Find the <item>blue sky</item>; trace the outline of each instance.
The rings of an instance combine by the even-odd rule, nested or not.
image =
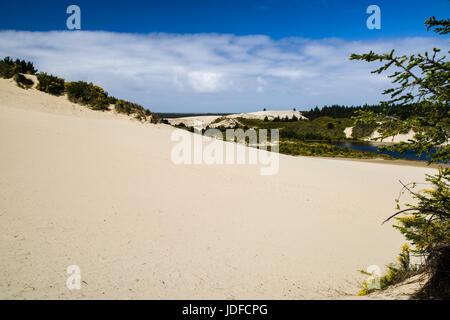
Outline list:
[[[78,4],[83,11],[83,30],[96,30],[137,33],[161,32],[172,33],[229,33],[237,35],[263,34],[275,39],[287,37],[303,37],[316,39],[331,37],[337,37],[345,39],[371,39],[381,37],[430,36],[423,27],[423,23],[430,15],[450,14],[448,0],[346,0],[257,0],[162,0],[92,1],[81,0],[75,1],[24,0],[20,1],[1,1],[0,6],[0,29],[9,29],[35,31],[65,30],[65,10],[69,4]],[[366,15],[365,10],[370,4],[377,4],[382,10],[382,31],[372,31],[365,28]]]
[[[423,22],[430,16],[449,17],[450,5],[449,0],[409,1],[363,0],[319,0],[311,1],[289,0],[233,1],[218,0],[200,1],[193,0],[137,1],[35,1],[0,1],[0,54],[31,59],[43,70],[74,80],[92,81],[104,86],[112,95],[140,103],[156,111],[236,112],[243,111],[254,111],[260,108],[285,109],[295,107],[302,109],[334,103],[345,104],[377,103],[381,98],[380,92],[390,84],[385,77],[370,75],[373,66],[348,61],[348,55],[353,52],[365,52],[371,49],[385,51],[395,48],[404,53],[419,52],[437,46],[443,49],[448,48],[448,39],[425,30]],[[66,7],[71,4],[80,5],[82,31],[66,31]],[[366,26],[366,8],[373,3],[381,8],[381,30],[369,30]]]

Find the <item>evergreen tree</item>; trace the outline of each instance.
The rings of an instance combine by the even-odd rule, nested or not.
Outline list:
[[[429,162],[450,162],[449,150],[450,116],[449,104],[450,96],[450,63],[445,55],[440,54],[441,50],[435,47],[431,53],[396,56],[394,50],[387,54],[377,54],[371,51],[365,54],[352,54],[350,59],[371,62],[377,61],[385,63],[371,73],[379,74],[395,67],[394,71],[389,77],[393,79],[394,87],[382,92],[391,98],[383,103],[379,113],[367,108],[358,111],[354,118],[356,123],[384,123],[381,139],[413,129],[416,135],[409,141],[395,144],[384,149],[399,151],[413,150],[419,154],[435,150]],[[420,191],[414,191],[415,184],[403,184],[402,192],[408,192],[416,199],[417,203],[397,212],[386,220],[396,217],[399,223],[396,227],[414,245],[414,250],[428,257],[425,267],[430,274],[430,279],[421,292],[423,298],[437,298],[450,299],[450,233],[450,168],[440,167],[438,174],[425,176],[431,189]],[[450,20],[437,20],[433,17],[425,22],[428,30],[433,28],[436,33],[443,35],[450,33]],[[396,102],[399,108],[408,109],[409,118],[402,120],[389,114],[389,109]],[[398,214],[407,214],[399,218]]]

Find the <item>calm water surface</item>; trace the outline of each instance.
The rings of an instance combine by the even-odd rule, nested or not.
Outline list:
[[[384,154],[404,159],[418,160],[422,161],[426,161],[430,159],[429,155],[423,153],[420,157],[413,151],[408,151],[403,154],[399,153],[400,152],[384,151],[382,152],[378,151],[379,144],[376,144],[367,142],[337,142],[332,144],[340,147],[344,147],[355,151],[366,152],[371,152],[377,154]]]

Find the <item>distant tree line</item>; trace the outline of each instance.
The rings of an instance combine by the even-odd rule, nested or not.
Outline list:
[[[272,122],[295,122],[300,120],[302,119],[300,119],[294,115],[293,116],[292,118],[287,117],[289,116],[282,117],[278,116],[273,118]],[[269,116],[265,116],[264,121],[266,122],[270,121],[268,117]]]
[[[420,103],[412,103],[406,106],[398,104],[382,105],[373,105],[353,106],[337,105],[325,106],[320,109],[317,106],[308,111],[302,111],[302,114],[311,120],[321,117],[326,116],[334,118],[351,118],[357,115],[359,110],[370,111],[379,114],[383,114],[387,116],[391,116],[403,120],[410,118],[412,116],[425,115],[427,110],[420,107]]]

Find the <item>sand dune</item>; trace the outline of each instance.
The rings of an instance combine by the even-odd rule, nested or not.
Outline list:
[[[375,142],[379,143],[388,144],[403,142],[407,142],[414,137],[414,132],[415,131],[411,130],[406,134],[400,134],[393,136],[388,137],[380,140],[376,140]],[[379,130],[375,130],[370,136],[363,139],[363,140],[367,141],[374,142],[374,140],[372,140],[378,138],[382,135],[377,131]],[[347,138],[352,138],[352,133],[353,127],[345,127],[344,132]]]
[[[283,119],[287,117],[291,120],[294,116],[300,119],[307,119],[300,111],[286,110],[268,110],[264,111],[260,111],[247,113],[234,114],[227,117],[233,118],[244,117],[242,118],[255,119],[264,120],[265,116],[266,117],[270,120],[272,120],[277,117],[281,119]]]
[[[175,118],[167,119],[170,124],[173,125],[178,125],[182,123],[189,127],[197,126],[200,122],[203,129],[204,128],[212,123],[217,119],[221,117],[221,116],[216,115],[218,116],[197,116],[187,117]]]
[[[142,124],[111,113],[95,112],[69,102],[63,97],[53,97],[37,91],[17,89],[11,81],[1,79],[0,84],[0,251],[0,299],[95,298],[189,299],[257,299],[349,298],[359,290],[358,282],[365,278],[356,271],[373,264],[383,266],[394,259],[403,243],[401,235],[388,225],[381,226],[381,221],[393,211],[399,187],[398,181],[423,181],[424,173],[432,173],[434,169],[407,166],[302,157],[280,156],[280,172],[272,176],[261,176],[256,165],[174,165],[170,158],[173,143],[170,138],[174,129],[170,126]],[[82,290],[68,290],[66,269],[70,264],[81,267]]]
[[[413,130],[410,130],[408,133],[404,134],[400,134],[393,136],[391,136],[381,140],[375,140],[378,142],[388,143],[392,143],[407,142],[414,137],[415,134]],[[382,135],[377,131],[379,130],[375,130],[371,135],[371,136],[363,140],[371,141],[374,139],[378,138]]]
[[[171,125],[177,125],[183,122],[187,127],[192,127],[200,123],[203,128],[207,126],[212,128],[217,127],[221,125],[227,127],[233,127],[236,122],[236,118],[242,118],[263,120],[267,117],[270,121],[277,117],[283,119],[287,117],[291,120],[294,116],[300,119],[308,119],[303,116],[301,112],[297,111],[289,110],[267,110],[263,111],[235,114],[224,116],[196,116],[176,118],[167,119]],[[223,119],[219,122],[215,122],[218,118]]]

